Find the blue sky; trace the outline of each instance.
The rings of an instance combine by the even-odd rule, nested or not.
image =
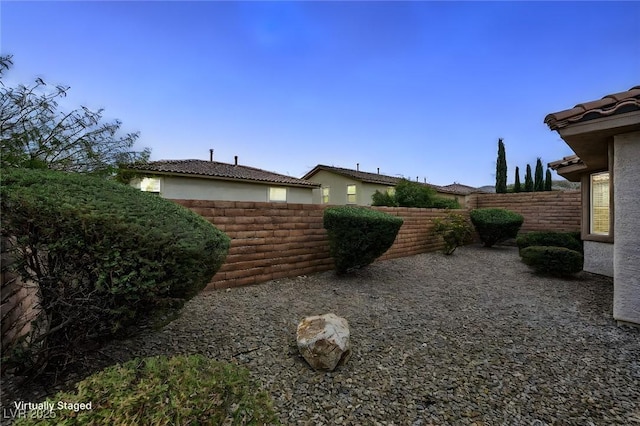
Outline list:
[[[151,147],[153,160],[195,158],[208,159],[212,147],[217,161],[230,162],[238,154],[240,163],[298,177],[320,163],[354,169],[357,162],[362,170],[411,177],[442,185],[457,182],[475,186],[494,184],[497,139],[504,138],[510,183],[516,166],[534,165],[538,156],[546,163],[573,153],[543,122],[545,115],[640,85],[640,3],[630,2],[7,2],[0,3],[0,53],[14,55],[14,66],[5,79],[9,84],[28,83],[39,76],[49,83],[72,86],[64,107],[105,108],[105,119],[122,119],[124,131],[141,131],[138,147]]]

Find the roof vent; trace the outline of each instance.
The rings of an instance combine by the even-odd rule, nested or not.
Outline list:
[[[357,171],[359,171],[359,163],[357,163]]]
[[[213,162],[214,154],[214,149],[210,149],[209,152],[210,150],[210,162]]]
[[[235,156],[234,157],[235,164],[233,165],[237,166],[238,164],[238,156],[237,155]]]
[[[380,174],[380,169],[378,166],[377,170],[377,174]]]

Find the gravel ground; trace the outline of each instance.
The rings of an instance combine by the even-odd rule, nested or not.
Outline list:
[[[117,360],[161,354],[204,353],[216,359],[235,362],[249,368],[255,380],[270,392],[283,424],[480,425],[606,425],[640,425],[640,328],[618,327],[612,317],[612,280],[584,273],[575,279],[563,280],[534,275],[519,260],[516,248],[470,246],[458,249],[453,256],[432,253],[376,263],[348,277],[336,277],[333,272],[275,281],[254,286],[204,293],[187,304],[181,317],[160,331],[142,335],[102,350]],[[332,373],[313,372],[298,353],[295,341],[296,326],[303,317],[332,312],[349,320],[353,355],[348,363]]]

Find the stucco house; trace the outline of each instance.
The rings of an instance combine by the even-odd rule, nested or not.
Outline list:
[[[238,164],[237,156],[234,164],[194,159],[153,161],[146,164],[129,166],[129,170],[133,171],[136,175],[129,184],[144,191],[157,193],[164,198],[175,199],[238,201],[299,203],[310,205],[313,201],[313,190],[319,188],[319,184],[301,179]]]
[[[582,192],[582,236],[585,254],[584,270],[614,277],[614,318],[620,323],[640,325],[640,85],[627,91],[606,96],[599,100],[578,104],[574,108],[547,115],[544,121],[551,130],[557,131],[576,154],[551,163],[548,166],[570,181],[581,182]]]
[[[314,193],[314,202],[324,204],[350,204],[367,206],[372,204],[372,197],[376,190],[381,192],[392,191],[397,184],[402,178],[380,174],[379,170],[375,173],[360,171],[358,163],[355,170],[319,164],[301,178],[316,183],[322,187]],[[462,208],[466,205],[466,192],[423,183],[435,189],[439,196],[457,200]]]

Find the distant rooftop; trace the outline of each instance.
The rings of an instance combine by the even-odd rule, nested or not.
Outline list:
[[[163,174],[176,175],[182,175],[194,177],[213,178],[263,183],[273,183],[287,186],[310,187],[319,187],[316,183],[252,167],[235,164],[231,164],[214,161],[210,161],[194,159],[186,159],[184,160],[166,160],[154,161],[144,164],[129,166],[129,169]]]

